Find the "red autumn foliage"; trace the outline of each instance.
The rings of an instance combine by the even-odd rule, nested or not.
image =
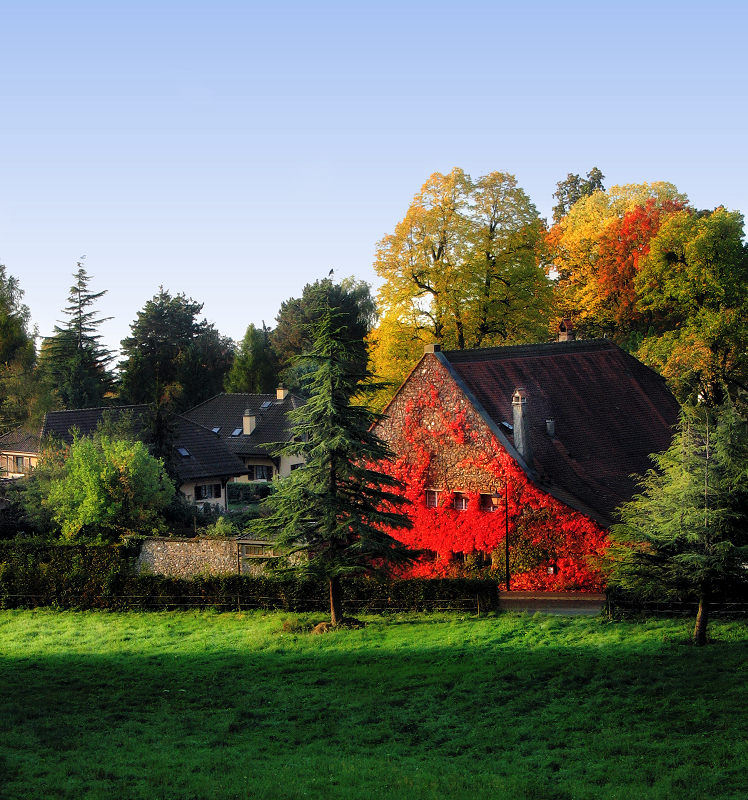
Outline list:
[[[622,217],[611,222],[601,235],[599,246],[598,273],[598,285],[601,295],[612,303],[615,320],[619,323],[635,321],[642,317],[636,309],[637,296],[634,287],[634,279],[639,267],[640,259],[648,254],[651,239],[658,233],[661,225],[667,217],[684,208],[684,204],[678,201],[668,200],[658,204],[655,199],[651,199],[643,206],[639,206]]]
[[[414,527],[393,534],[413,548],[429,551],[436,555],[424,557],[402,577],[439,577],[464,574],[470,570],[454,554],[491,553],[495,550],[494,569],[504,575],[505,513],[508,509],[509,526],[511,586],[515,590],[571,590],[600,591],[604,585],[604,577],[591,561],[607,549],[607,533],[592,520],[558,501],[531,482],[494,435],[471,425],[465,406],[457,394],[430,387],[405,404],[405,423],[398,449],[401,455],[387,470],[405,484],[404,494],[411,503],[408,512]],[[481,509],[481,494],[496,495],[498,507],[492,512]],[[426,508],[425,489],[440,490],[438,508]],[[468,498],[467,511],[456,510],[453,503],[456,490]],[[464,490],[458,476],[468,474],[478,491]],[[449,476],[437,477],[446,459],[450,463]],[[553,564],[558,570],[550,575],[548,568]],[[503,503],[507,484],[508,508]]]

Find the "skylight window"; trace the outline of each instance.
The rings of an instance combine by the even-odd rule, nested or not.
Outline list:
[[[220,426],[217,426],[212,428],[212,432],[216,433],[216,434],[220,432],[221,428]]]
[[[189,451],[186,448],[182,447],[178,447],[177,450],[182,457],[189,457],[190,455]]]
[[[239,427],[234,429],[231,435],[233,437],[239,436],[242,432],[242,429],[243,428]]]
[[[271,401],[264,401],[261,406],[261,409],[266,409],[270,407],[271,407],[272,403]]]

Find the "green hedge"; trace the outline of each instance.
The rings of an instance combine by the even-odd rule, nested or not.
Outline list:
[[[55,545],[31,542],[0,542],[0,608],[9,608],[50,606],[62,609],[90,609],[127,610],[213,608],[221,610],[238,610],[252,608],[282,609],[289,611],[327,611],[329,607],[328,586],[320,583],[234,575],[198,577],[189,580],[153,575],[134,575],[133,563],[138,553],[138,544],[105,546]],[[366,611],[381,613],[408,610],[447,610],[486,611],[498,606],[498,586],[496,581],[476,579],[423,579],[396,581],[381,581],[365,578],[356,578],[343,581],[343,600],[346,613]]]

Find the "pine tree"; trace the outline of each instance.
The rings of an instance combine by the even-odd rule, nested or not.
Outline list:
[[[113,353],[101,346],[99,327],[111,318],[100,317],[99,312],[93,309],[95,303],[106,294],[106,290],[95,293],[88,289],[91,278],[82,266],[82,262],[78,262],[78,271],[74,273],[75,283],[70,289],[67,305],[62,312],[69,317],[68,321],[54,327],[54,335],[44,340],[40,360],[43,371],[48,375],[65,408],[78,408],[102,406],[106,393],[112,389],[113,378],[108,368]]]
[[[271,347],[270,336],[270,331],[263,322],[262,329],[257,329],[252,323],[248,327],[244,337],[236,353],[231,369],[226,378],[224,384],[225,391],[231,393],[247,393],[264,394],[274,392],[278,385],[277,362]]]
[[[280,572],[325,580],[329,584],[331,621],[334,626],[342,620],[341,576],[371,572],[410,563],[416,555],[390,534],[391,530],[410,526],[410,520],[397,509],[406,501],[395,490],[403,488],[399,481],[379,471],[376,465],[393,457],[388,447],[369,429],[380,415],[352,402],[371,376],[359,366],[365,362],[363,343],[350,340],[344,321],[344,314],[328,309],[313,329],[313,345],[309,354],[297,359],[301,365],[309,368],[305,378],[309,396],[306,404],[290,414],[293,432],[293,440],[278,447],[278,453],[304,456],[306,465],[280,481],[276,492],[263,502],[270,514],[253,525],[256,534],[273,540],[276,550],[288,560]]]
[[[651,456],[657,468],[650,470],[640,483],[643,491],[621,509],[622,523],[611,528],[612,547],[608,555],[612,566],[611,584],[649,596],[698,596],[699,608],[693,636],[695,645],[705,645],[708,620],[708,604],[715,595],[744,587],[748,578],[748,424],[729,403],[721,408],[711,409],[702,406],[683,410],[677,434],[668,452]]]

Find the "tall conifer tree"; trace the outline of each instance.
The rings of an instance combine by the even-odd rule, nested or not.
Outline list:
[[[651,456],[657,468],[650,471],[641,482],[642,492],[621,509],[622,523],[611,528],[612,546],[608,556],[612,565],[611,584],[649,596],[699,597],[699,607],[694,633],[694,644],[706,644],[709,602],[719,593],[745,589],[748,579],[746,568],[748,561],[748,424],[729,403],[719,409],[700,408],[683,410],[678,432],[668,452]]]
[[[313,329],[313,345],[309,354],[297,359],[301,365],[309,368],[305,377],[309,398],[306,404],[290,414],[294,435],[292,441],[278,447],[278,453],[305,457],[305,466],[279,482],[277,491],[264,501],[269,515],[253,524],[254,533],[273,540],[278,551],[289,559],[282,572],[326,580],[329,585],[332,625],[338,624],[342,618],[341,577],[410,563],[416,555],[391,535],[390,530],[411,526],[409,519],[397,509],[406,501],[395,490],[403,487],[398,480],[379,471],[376,466],[394,455],[370,429],[380,415],[352,402],[371,375],[359,367],[365,361],[363,343],[350,339],[345,324],[345,315],[328,309]]]

